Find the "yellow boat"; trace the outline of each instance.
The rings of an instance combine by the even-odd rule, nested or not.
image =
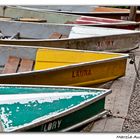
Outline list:
[[[95,51],[75,50],[64,49],[52,48],[35,47],[7,45],[0,45],[0,66],[2,74],[0,74],[0,84],[24,84],[47,85],[58,85],[81,86],[89,86],[98,84],[106,82],[124,76],[126,68],[126,63],[128,55],[126,54],[117,53],[99,52]]]

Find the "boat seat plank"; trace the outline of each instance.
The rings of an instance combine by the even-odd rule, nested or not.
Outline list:
[[[31,71],[33,69],[34,61],[29,59],[22,59],[20,63],[20,68],[19,66],[18,72],[20,72]]]
[[[40,23],[44,22],[43,23],[48,21],[44,19],[31,18],[16,18],[15,21],[30,22],[40,22],[38,23],[42,22]]]
[[[25,59],[13,56],[9,56],[7,63],[6,63],[4,68],[2,72],[3,74],[10,73],[22,72],[29,71],[33,70],[34,62],[34,61],[29,59]]]
[[[3,74],[10,73],[16,73],[19,66],[19,64],[21,60],[20,58],[13,56],[9,56],[7,63],[6,63],[4,68],[2,72]]]
[[[59,32],[56,32],[52,33],[49,37],[49,39],[60,39],[62,35],[63,34],[57,33]]]

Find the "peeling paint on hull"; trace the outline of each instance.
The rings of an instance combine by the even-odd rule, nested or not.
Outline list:
[[[104,110],[105,96],[111,92],[111,90],[106,90],[85,88],[63,87],[39,87],[15,86],[4,86],[0,85],[0,118],[3,128],[3,132],[20,131],[27,131],[25,130],[34,131],[59,131],[67,128],[77,124],[96,115]]]

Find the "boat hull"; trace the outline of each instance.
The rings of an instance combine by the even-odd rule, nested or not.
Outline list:
[[[69,131],[74,129],[75,128],[79,127],[78,126],[74,127],[78,123],[80,127],[80,122],[82,126],[82,122],[84,122],[84,121],[89,119],[92,118],[98,114],[102,113],[104,110],[105,102],[105,98],[104,98],[102,99],[101,99],[90,105],[81,109],[70,114],[68,114],[64,116],[49,122],[42,124],[44,125],[37,126],[31,129],[30,129],[26,131],[33,132],[40,131],[43,132],[60,131],[66,132],[65,131],[69,130]],[[59,124],[60,121],[61,123],[61,125],[57,125]]]
[[[74,49],[99,51],[103,51],[122,52],[130,51],[139,46],[140,31],[134,31],[118,29],[105,28],[101,27],[90,27],[84,26],[64,25],[44,24],[30,23],[16,22],[0,21],[0,28],[2,33],[6,36],[12,36],[18,33],[20,34],[20,38],[18,39],[0,39],[0,44],[20,45],[31,46],[35,46],[54,47],[61,48]],[[49,37],[52,33],[57,32],[63,35],[66,35],[70,38],[50,39]]]
[[[90,15],[93,16],[95,15],[95,17],[93,17],[98,19],[93,20],[86,20],[83,22],[84,21],[74,22],[78,19],[82,17],[83,16],[78,15],[73,15],[71,14],[72,10],[69,14],[64,14],[63,11],[58,11],[59,13],[56,11],[54,12],[43,9],[43,10],[37,8],[31,8],[19,6],[15,7],[7,6],[1,6],[0,9],[0,16],[5,17],[9,17],[13,18],[11,20],[17,20],[19,16],[20,17],[25,18],[31,18],[32,20],[32,17],[39,19],[42,19],[47,21],[47,23],[59,23],[63,24],[67,23],[78,24],[94,26],[108,27],[113,28],[128,29],[133,30],[137,28],[139,28],[139,24],[135,22],[133,22],[127,21],[127,19],[129,15],[129,13],[127,13],[128,16],[120,17],[118,18],[120,19],[124,19],[124,21],[117,21],[116,19],[116,24],[114,21],[113,23],[109,22],[105,22],[106,18],[106,16],[104,20],[103,18],[101,19],[99,17],[102,17],[102,16],[104,13],[97,14],[96,16],[96,13],[93,13]],[[113,14],[115,13],[108,13],[109,17]],[[99,23],[97,22],[96,24],[96,20],[98,21],[99,20],[100,22]],[[7,18],[7,20],[10,20],[10,19]],[[87,12],[83,13],[83,15]],[[87,19],[89,17],[88,15]],[[111,20],[113,19],[108,19]],[[80,14],[82,15],[82,13]],[[118,14],[119,16],[119,13]],[[6,18],[5,19],[6,21]]]
[[[54,69],[50,69],[42,71],[31,72],[27,72],[14,74],[5,74],[0,76],[0,83],[3,84],[25,84],[44,85],[61,85],[80,86],[89,86],[98,84],[103,83],[108,81],[113,80],[125,75],[126,63],[127,59],[125,57],[124,59],[118,60],[109,60],[105,62],[105,61],[95,63],[95,64],[90,63],[90,64],[86,63],[78,66],[78,65],[73,66],[61,67]]]
[[[107,113],[104,108],[105,106],[105,99],[107,95],[111,93],[111,90],[100,89],[90,88],[72,87],[50,86],[37,86],[27,85],[23,86],[19,85],[0,85],[0,101],[1,99],[0,106],[0,118],[1,116],[0,126],[2,126],[4,132],[26,131],[35,132],[35,131],[40,132],[61,131],[63,132],[71,130],[77,127],[87,123],[101,117]],[[23,115],[22,118],[19,116]],[[6,97],[10,97],[9,99]],[[25,113],[26,110],[26,115]]]
[[[138,40],[140,37],[140,35],[138,34],[132,35],[118,35],[103,37],[86,38],[76,39],[71,39],[53,40],[16,40],[0,40],[0,44],[18,45],[33,46],[54,47],[57,48],[76,49],[83,50],[99,51],[103,51],[120,52],[125,52],[130,51],[139,47]]]

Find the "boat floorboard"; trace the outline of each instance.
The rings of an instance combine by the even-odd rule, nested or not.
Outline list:
[[[56,32],[54,32],[47,38],[51,39],[55,39],[68,38],[68,36],[67,35],[63,35],[63,34]]]
[[[113,115],[114,116],[105,116],[98,120],[89,124],[80,131],[84,132],[105,132],[122,132],[122,130],[124,123],[126,115],[127,117],[130,102],[131,96],[133,92],[134,87],[136,78],[136,71],[135,73],[134,65],[130,64],[129,65],[130,59],[128,59],[126,72],[126,76],[125,76],[114,81],[110,88],[112,89],[112,93],[106,97],[106,100],[105,109],[110,110]],[[137,67],[138,67],[140,60],[140,49],[136,50],[134,52],[136,56],[136,63]]]
[[[2,72],[3,74],[10,73],[16,73],[19,66],[20,60],[20,58],[12,56],[9,56],[7,63],[6,63],[4,68]]]
[[[7,63],[6,63],[2,72],[3,74],[10,73],[22,72],[29,71],[33,70],[34,62],[33,60],[21,58],[13,56],[9,56]]]
[[[49,37],[49,39],[60,39],[62,35],[63,34],[57,33],[59,32],[56,32],[52,33]]]

